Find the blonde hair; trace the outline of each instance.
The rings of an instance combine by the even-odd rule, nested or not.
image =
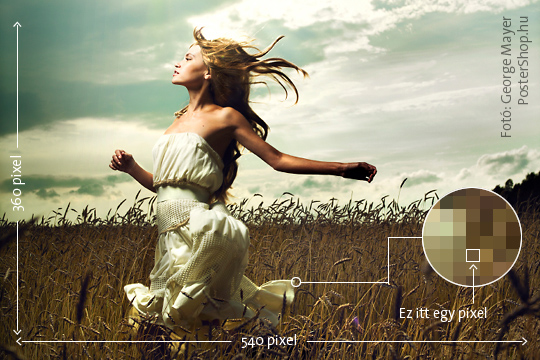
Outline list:
[[[202,28],[195,28],[193,34],[196,42],[192,45],[200,45],[203,61],[210,71],[210,93],[215,104],[224,107],[231,107],[238,111],[248,120],[256,134],[265,140],[270,127],[254,112],[249,103],[250,88],[252,84],[263,84],[267,85],[265,81],[253,81],[261,76],[269,77],[276,82],[284,89],[286,97],[288,96],[287,85],[295,92],[296,98],[295,105],[298,100],[298,91],[292,80],[280,69],[291,68],[304,75],[304,77],[308,76],[307,72],[290,62],[281,58],[259,59],[270,51],[283,36],[278,37],[269,47],[262,51],[254,46],[250,45],[251,41],[240,42],[231,39],[223,38],[208,40],[202,35]],[[228,191],[236,177],[238,166],[236,161],[241,155],[239,148],[240,144],[236,141],[232,141],[227,148],[224,157],[223,181],[222,185],[214,194],[214,198],[225,202],[229,196]],[[174,114],[179,117],[186,112],[187,106]],[[245,49],[251,49],[257,52],[253,54],[249,54]]]

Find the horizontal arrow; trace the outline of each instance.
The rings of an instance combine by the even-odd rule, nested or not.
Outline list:
[[[18,338],[16,341],[16,343],[20,346],[22,346],[21,342],[20,344],[21,338]]]
[[[419,341],[397,340],[369,340],[365,341],[345,340],[320,340],[306,341],[309,343],[522,343],[523,346],[528,341],[522,336],[522,340],[492,341],[487,340],[469,341],[439,341],[431,340]]]
[[[521,340],[495,341],[436,341],[432,340],[418,341],[410,341],[404,340],[400,341],[384,340],[358,341],[350,340],[330,340],[308,341],[308,343],[522,343],[523,346],[528,342],[523,336]],[[81,341],[69,340],[62,341],[60,340],[42,341],[38,340],[34,341],[23,341],[23,343],[176,343],[180,342],[197,343],[229,343],[233,341],[192,341],[176,340],[136,341],[115,341],[103,340],[91,341],[79,340]],[[17,340],[17,344],[22,345],[19,342],[21,338]]]
[[[181,343],[187,342],[190,343],[229,343],[233,341],[201,341],[203,340],[195,341],[173,340],[158,340],[154,341],[150,340],[146,341],[127,341],[129,340],[121,341],[112,341],[106,340],[88,341],[82,340],[78,341],[70,340],[60,341],[62,340],[40,341],[39,340],[33,341],[26,341],[22,340],[23,343]]]

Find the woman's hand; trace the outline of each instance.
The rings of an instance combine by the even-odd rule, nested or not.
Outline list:
[[[116,170],[128,173],[133,169],[136,163],[132,155],[127,153],[123,150],[119,150],[117,149],[112,157],[111,164],[110,162],[109,166],[112,170]]]
[[[367,163],[363,162],[356,163],[347,163],[346,168],[342,176],[345,178],[368,181],[366,182],[370,183],[372,181],[374,176],[376,175],[377,171],[376,167]]]

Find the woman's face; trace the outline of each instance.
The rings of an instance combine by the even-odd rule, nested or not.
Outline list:
[[[204,63],[202,57],[201,50],[199,45],[194,45],[190,47],[183,60],[175,64],[175,70],[173,74],[172,82],[173,84],[182,85],[188,87],[200,87],[204,81],[210,79],[210,75],[208,67]]]

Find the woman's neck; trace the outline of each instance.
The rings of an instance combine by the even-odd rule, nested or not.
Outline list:
[[[190,98],[188,106],[188,112],[198,112],[202,110],[209,105],[215,105],[209,90],[207,86],[204,86],[200,89],[192,90],[188,88],[189,98]]]

